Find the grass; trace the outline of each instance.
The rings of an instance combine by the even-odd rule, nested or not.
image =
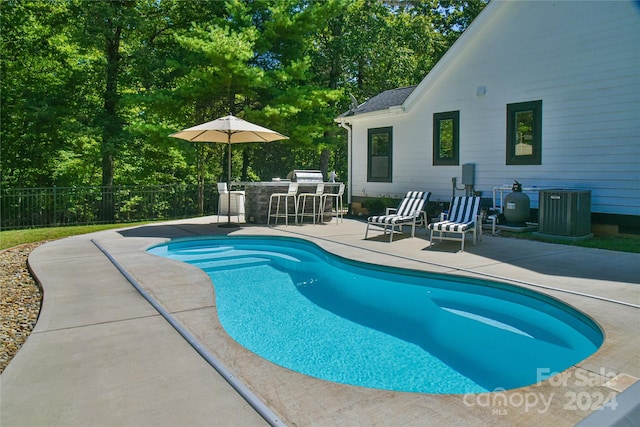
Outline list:
[[[75,226],[55,227],[12,230],[0,231],[0,250],[10,248],[18,245],[56,239],[105,230],[145,224],[149,222],[141,222],[139,223],[89,225]]]
[[[51,240],[109,229],[147,224],[150,222],[140,222],[142,223],[122,224],[108,224],[76,226],[41,228],[0,231],[0,250],[6,249],[12,247],[22,244],[38,242],[46,240]],[[590,239],[578,241],[570,241],[539,236],[532,233],[510,233],[502,230],[501,235],[507,237],[543,241],[560,244],[603,249],[625,252],[640,253],[640,236],[619,235],[617,236],[597,236]]]
[[[505,237],[527,239],[552,243],[584,247],[610,250],[623,252],[640,253],[640,236],[623,235],[607,236],[596,236],[592,238],[583,240],[572,241],[560,238],[546,237],[536,235],[530,232],[522,233],[516,233],[501,231],[500,234]]]

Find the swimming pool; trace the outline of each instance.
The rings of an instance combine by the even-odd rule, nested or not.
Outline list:
[[[211,277],[215,290],[219,320],[228,334],[247,349],[276,364],[314,377],[346,384],[390,390],[430,393],[475,393],[518,387],[536,383],[540,372],[560,372],[589,356],[602,344],[603,334],[596,324],[582,313],[554,299],[532,291],[503,283],[380,266],[352,261],[328,253],[311,242],[295,238],[242,236],[176,241],[150,248],[149,253],[190,263],[203,269]]]

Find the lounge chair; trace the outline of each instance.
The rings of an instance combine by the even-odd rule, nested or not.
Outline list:
[[[461,241],[461,253],[464,249],[466,233],[473,232],[473,243],[475,246],[477,239],[477,230],[479,230],[481,239],[482,231],[481,224],[478,218],[478,211],[480,203],[480,197],[470,196],[459,196],[452,199],[448,213],[443,213],[439,222],[431,223],[427,226],[430,231],[430,248],[433,246],[434,232],[438,233],[437,240],[450,240]],[[451,236],[451,234],[458,235],[460,236]],[[449,237],[444,235],[449,233]]]
[[[416,223],[422,223],[425,219],[424,208],[431,195],[431,192],[408,191],[402,200],[398,208],[386,208],[385,215],[372,216],[368,218],[365,239],[367,238],[370,225],[382,227],[386,236],[388,227],[390,227],[390,238],[389,242],[393,242],[394,228],[398,227],[398,232],[402,232],[402,225],[411,225],[412,229],[411,233],[411,237],[415,237],[415,231]]]

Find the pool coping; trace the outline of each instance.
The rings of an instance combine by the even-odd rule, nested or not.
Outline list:
[[[161,260],[145,252],[146,248],[174,237],[230,233],[219,229],[208,218],[98,233],[90,236],[102,245],[176,320],[193,334],[204,347],[218,358],[289,425],[418,425],[429,419],[432,423],[447,425],[463,423],[478,425],[529,425],[540,424],[573,425],[594,411],[581,409],[577,401],[569,402],[572,396],[586,396],[592,399],[605,391],[609,394],[610,376],[622,374],[637,378],[640,374],[640,362],[637,354],[638,340],[634,329],[640,317],[639,309],[583,296],[531,287],[537,291],[551,295],[590,315],[605,330],[605,343],[598,352],[564,373],[537,385],[509,391],[479,395],[429,395],[376,390],[330,383],[301,375],[272,364],[245,350],[228,337],[217,321],[213,291],[208,276],[194,267]],[[535,284],[539,281],[561,282],[569,290],[589,293],[602,287],[605,297],[621,297],[636,305],[639,285],[630,278],[635,271],[611,274],[606,283],[594,273],[563,273],[561,264],[540,272],[528,269],[529,261],[550,262],[550,258],[563,258],[569,269],[572,261],[579,258],[596,259],[603,265],[626,264],[632,270],[639,265],[640,255],[545,244],[488,236],[476,246],[468,245],[465,253],[458,253],[445,243],[437,250],[424,250],[428,243],[422,233],[415,239],[399,239],[390,244],[384,239],[363,240],[365,223],[346,220],[344,224],[308,225],[270,228],[253,226],[232,230],[232,234],[285,235],[308,239],[329,251],[346,257],[371,262],[373,253],[378,263],[422,270],[476,276],[497,275]],[[514,247],[526,248],[529,254],[505,260],[504,255],[495,255],[496,245],[511,255]],[[525,407],[525,399],[552,399],[547,408],[539,403]],[[46,279],[42,278],[45,289],[45,305],[49,304]],[[483,400],[488,394],[493,399]]]
[[[453,405],[459,407],[460,395],[428,395],[435,401],[425,405],[423,394],[420,399],[415,399],[415,393],[390,392],[336,384],[304,376],[272,364],[247,351],[228,337],[217,320],[213,309],[208,322],[215,323],[216,337],[208,337],[206,330],[197,330],[196,323],[182,312],[183,320],[213,353],[232,360],[230,369],[236,372],[239,377],[252,379],[247,383],[286,421],[291,420],[290,401],[283,399],[282,394],[288,383],[300,385],[305,391],[313,390],[314,401],[306,401],[304,419],[294,419],[294,424],[310,425],[318,422],[348,424],[352,423],[357,419],[366,419],[366,411],[355,411],[353,402],[365,400],[379,402],[373,406],[379,409],[381,402],[389,399],[389,393],[395,393],[394,399],[406,401],[402,405],[412,406],[416,414],[404,418],[395,413],[393,417],[398,424],[417,423],[423,411],[432,412],[445,402],[453,400]],[[600,384],[607,382],[614,371],[599,360],[599,353],[608,350],[610,341],[605,340],[605,344],[593,355],[569,370],[569,377],[559,381],[567,386],[560,391],[556,383],[548,380],[537,385],[504,392],[504,396],[511,404],[509,408],[502,407],[499,400],[489,410],[482,400],[475,402],[473,397],[462,401],[465,412],[464,418],[469,422],[484,420],[489,424],[495,424],[497,417],[508,424],[518,423],[532,411],[544,410],[546,414],[554,411],[560,411],[564,420],[571,418],[573,424],[591,411],[584,411],[570,400],[581,393],[597,399],[602,391]],[[336,235],[329,238],[305,234],[317,231],[318,227],[303,227],[261,228],[250,227],[235,231],[240,235],[255,234],[295,236],[310,240],[329,251],[350,258],[354,255],[350,251],[356,249],[350,243],[340,244]],[[556,399],[561,407],[537,408],[526,407],[517,399],[535,396],[556,397],[563,392],[563,399]],[[327,414],[310,411],[309,405],[317,404],[318,396],[341,396],[320,404],[321,409],[330,405],[339,415],[327,419]],[[545,292],[577,308],[574,300],[589,297],[555,292]],[[287,376],[287,380],[277,385],[277,397],[266,395],[264,391],[272,388],[276,379]],[[454,267],[456,274],[475,275],[470,269]],[[391,254],[387,265],[393,265],[398,262],[397,254]],[[581,385],[585,378],[595,385],[587,390]],[[341,407],[344,401],[350,402],[350,410],[347,414]],[[282,371],[265,377],[259,372]],[[360,260],[366,260],[370,253],[366,248]],[[566,408],[574,413],[575,417],[567,417]],[[427,264],[426,271],[434,271],[433,264]],[[223,341],[227,346],[223,352],[219,348]],[[557,423],[557,416],[553,415],[549,421]],[[405,239],[404,245],[417,242]],[[377,253],[378,260],[382,261],[383,253]],[[445,254],[446,258],[462,254]],[[437,263],[435,270],[441,270],[441,264]],[[446,423],[447,416],[437,421]],[[595,319],[606,332],[607,328]],[[236,360],[246,360],[243,365]],[[545,418],[541,413],[535,418]],[[383,252],[387,249],[386,245],[381,248]],[[356,233],[357,238],[361,239],[361,234]],[[412,260],[404,258],[410,265]],[[633,314],[638,312],[632,308]],[[603,365],[596,369],[597,364]],[[416,411],[420,406],[422,411]]]

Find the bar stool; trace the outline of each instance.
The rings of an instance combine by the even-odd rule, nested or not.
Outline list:
[[[298,207],[302,203],[300,214],[300,222],[303,222],[303,218],[306,216],[310,216],[311,214],[305,212],[306,202],[307,198],[311,197],[313,205],[313,222],[315,225],[317,216],[316,213],[316,198],[318,202],[318,210],[320,210],[324,191],[324,183],[318,183],[316,187],[315,193],[301,193],[298,197]],[[320,212],[318,212],[319,217]]]
[[[231,204],[235,204],[235,212],[240,223],[240,214],[245,215],[244,207],[245,195],[245,191],[228,191],[227,184],[226,182],[218,182],[217,187],[219,195],[218,204],[218,222],[220,222],[220,216],[226,214],[230,218],[233,208],[229,209],[229,201],[227,198],[231,197],[235,202],[232,200]]]
[[[335,198],[331,205],[335,208],[336,224],[338,224],[341,218],[343,222],[343,196],[345,188],[345,184],[341,182],[339,189],[337,193],[324,193],[322,199],[322,206],[321,211],[322,221],[324,221],[325,207],[327,198]],[[331,216],[332,218],[334,215],[332,207]]]
[[[298,182],[290,182],[287,193],[274,193],[270,195],[269,203],[267,225],[270,225],[270,219],[274,217],[276,226],[278,218],[285,217],[285,225],[288,225],[288,219],[289,215],[288,210],[288,199],[292,197],[294,204],[294,215],[296,224],[297,224],[298,210],[298,201],[297,197],[298,186]],[[284,198],[284,214],[280,213],[280,204],[281,198]],[[276,210],[275,214],[272,214],[272,203],[274,199],[277,199],[276,206]]]

